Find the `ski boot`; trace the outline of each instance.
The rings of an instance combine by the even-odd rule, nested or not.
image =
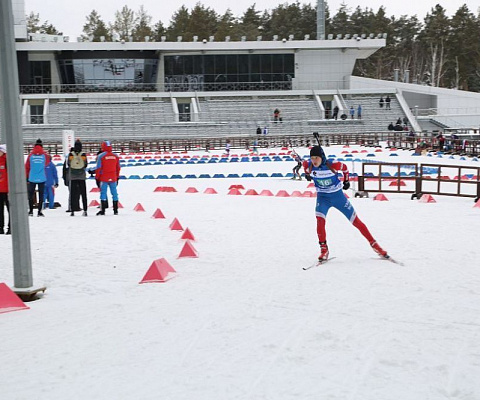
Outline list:
[[[320,246],[321,252],[318,258],[318,260],[322,262],[327,260],[329,256],[329,252],[326,240],[325,242],[319,242]]]
[[[370,243],[370,244],[372,248],[380,257],[385,258],[389,258],[389,257],[386,251],[383,249],[381,247],[376,241],[374,241]]]

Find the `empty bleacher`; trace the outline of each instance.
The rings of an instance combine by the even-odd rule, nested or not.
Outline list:
[[[50,104],[49,109],[48,120],[50,124],[60,124],[68,126],[83,125],[110,125],[149,124],[172,123],[175,121],[175,116],[170,102],[160,101],[146,101],[142,102],[103,103],[83,102],[58,102]]]

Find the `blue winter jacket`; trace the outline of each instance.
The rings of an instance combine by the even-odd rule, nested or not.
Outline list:
[[[52,161],[45,167],[46,176],[47,180],[46,181],[46,186],[49,186],[58,185],[58,175],[57,170],[55,166]]]

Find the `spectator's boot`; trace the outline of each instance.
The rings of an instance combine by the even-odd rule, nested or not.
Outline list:
[[[43,202],[41,201],[40,203],[39,201],[38,210],[37,216],[40,217],[44,217],[44,214],[42,212],[43,206]]]
[[[117,201],[113,201],[113,207],[114,215],[118,215],[118,199]]]
[[[100,211],[98,211],[96,215],[98,216],[101,215],[105,215],[105,210],[107,207],[107,201],[105,200],[101,200],[101,207]]]
[[[318,258],[319,261],[325,261],[327,260],[329,256],[329,252],[328,247],[326,241],[324,242],[319,242],[320,246],[321,252]]]

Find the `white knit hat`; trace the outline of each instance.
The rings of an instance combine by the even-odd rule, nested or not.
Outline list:
[[[7,152],[6,149],[6,145],[2,144],[0,144],[0,152],[6,153]]]

